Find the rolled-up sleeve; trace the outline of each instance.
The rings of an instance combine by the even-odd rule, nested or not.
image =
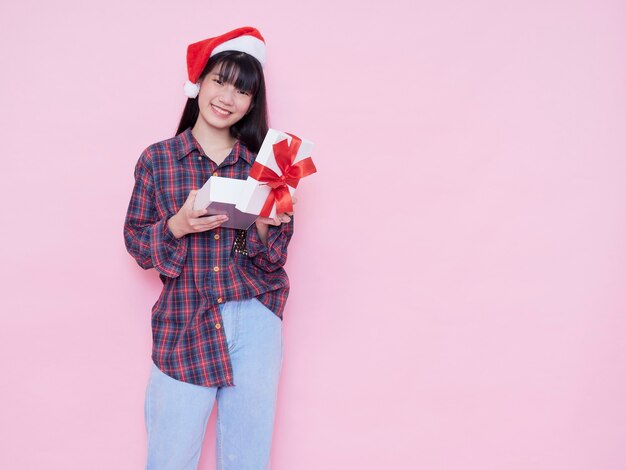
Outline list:
[[[256,266],[268,272],[272,272],[284,266],[287,259],[287,249],[293,233],[293,216],[290,222],[279,226],[274,226],[270,225],[268,229],[267,244],[263,244],[256,228],[256,224],[254,224],[248,229],[247,240],[247,249],[248,255]]]
[[[179,275],[185,263],[188,242],[187,237],[176,238],[169,229],[167,222],[169,215],[159,218],[156,209],[154,182],[152,175],[151,163],[148,152],[143,152],[135,168],[135,182],[124,225],[124,232],[125,244],[128,251],[143,269],[155,268],[160,274],[173,278]]]

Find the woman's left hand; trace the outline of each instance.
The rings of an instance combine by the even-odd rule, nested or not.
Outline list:
[[[285,212],[287,213],[277,214],[274,218],[268,217],[263,217],[259,216],[256,221],[257,224],[261,224],[278,226],[284,223],[289,223],[294,212]]]
[[[279,226],[284,223],[289,223],[291,220],[291,216],[293,216],[293,212],[284,212],[286,213],[276,214],[276,216],[272,218],[268,217],[263,217],[259,216],[256,220],[255,224],[259,235],[263,244],[267,244],[268,229],[270,225]],[[292,198],[292,203],[294,206],[296,202],[296,198]]]
[[[259,224],[270,225],[278,226],[284,223],[289,223],[291,220],[291,216],[293,216],[293,212],[284,212],[286,213],[277,214],[273,217],[263,217],[259,216],[256,220],[257,228],[259,228]],[[292,205],[296,204],[297,200],[295,197],[292,197]]]

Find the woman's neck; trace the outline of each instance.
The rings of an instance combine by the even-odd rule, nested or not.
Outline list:
[[[212,160],[219,164],[227,157],[236,141],[230,134],[229,129],[217,129],[206,126],[203,126],[197,122],[195,126],[192,129],[192,134],[201,147],[205,154]]]

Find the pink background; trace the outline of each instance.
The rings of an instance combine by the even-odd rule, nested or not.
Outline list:
[[[184,101],[186,44],[247,24],[256,25],[267,38],[271,126],[315,140],[318,174],[302,182],[288,269],[293,287],[285,318],[285,355],[272,458],[272,470],[367,469],[492,470],[614,470],[626,468],[626,215],[626,5],[621,1],[385,1],[374,3],[322,0],[297,5],[287,1],[203,2],[189,1],[25,2],[3,3],[0,17],[2,73],[0,77],[2,202],[0,369],[0,467],[4,469],[142,469],[145,454],[144,395],[150,364],[150,310],[161,288],[155,271],[142,271],[124,250],[122,230],[136,160],[145,146],[173,135]],[[214,468],[213,414],[200,468]]]

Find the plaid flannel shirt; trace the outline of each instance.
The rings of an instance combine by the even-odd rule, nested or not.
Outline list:
[[[229,155],[219,166],[207,157],[189,129],[175,137],[152,145],[141,154],[135,168],[135,182],[124,226],[125,247],[143,269],[155,268],[163,284],[161,295],[152,308],[153,361],[166,374],[178,380],[204,386],[233,386],[233,373],[219,307],[224,302],[255,297],[281,319],[289,290],[289,280],[283,267],[287,257],[287,247],[293,233],[293,222],[276,227],[270,225],[266,246],[262,243],[254,224],[246,231],[218,228],[206,232],[188,234],[177,240],[168,228],[167,220],[178,212],[191,190],[200,188],[211,175],[240,179],[246,179],[256,156],[238,141]]]

